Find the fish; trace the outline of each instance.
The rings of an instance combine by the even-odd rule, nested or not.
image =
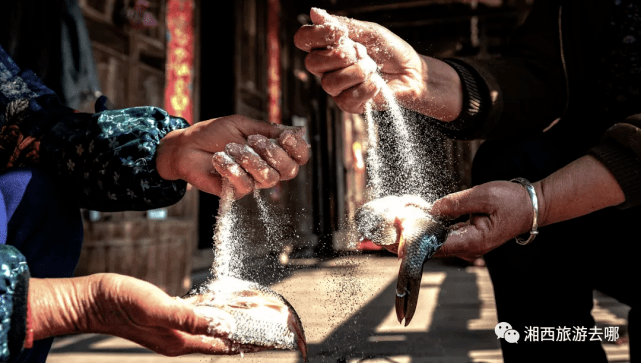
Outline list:
[[[191,289],[183,298],[194,305],[194,309],[197,314],[214,317],[219,316],[221,310],[230,315],[233,322],[229,328],[228,337],[230,341],[250,350],[254,348],[277,349],[299,350],[305,363],[308,363],[306,339],[302,323],[297,313],[290,303],[281,295],[266,287],[254,282],[243,280],[230,276],[220,276],[209,280]]]
[[[397,253],[401,262],[397,281],[395,305],[397,318],[400,324],[405,320],[405,326],[409,325],[416,310],[424,264],[438,251],[446,239],[449,229],[449,221],[436,219],[429,212],[432,205],[419,196],[413,195],[406,195],[398,196],[392,195],[375,199],[365,204],[357,210],[354,221],[357,229],[363,241],[369,240],[375,244],[383,247],[392,252]]]

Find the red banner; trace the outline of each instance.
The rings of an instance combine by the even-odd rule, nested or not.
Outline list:
[[[164,106],[169,114],[185,118],[191,125],[193,122],[193,80],[194,72],[193,68],[194,60],[194,11],[195,5],[193,0],[167,0],[167,29],[168,35],[166,73],[166,82]]]
[[[268,102],[268,120],[273,123],[281,123],[281,83],[280,60],[280,44],[279,39],[280,29],[279,25],[280,19],[280,0],[268,0],[267,28],[268,76],[267,84]]]

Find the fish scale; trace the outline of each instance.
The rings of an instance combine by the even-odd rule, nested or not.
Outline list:
[[[234,325],[229,334],[229,341],[245,346],[255,346],[278,349],[300,350],[303,357],[303,361],[307,363],[307,344],[302,324],[298,315],[294,309],[284,297],[270,289],[257,283],[226,276],[221,276],[195,287],[183,297],[198,307],[211,307],[227,313],[234,319]]]
[[[246,345],[259,345],[264,346],[266,341],[273,347],[277,349],[288,349],[293,350],[297,349],[295,334],[289,330],[286,325],[274,325],[272,322],[263,320],[258,317],[233,310],[223,308],[223,310],[229,312],[236,322],[236,329],[232,334],[230,339],[238,343]]]

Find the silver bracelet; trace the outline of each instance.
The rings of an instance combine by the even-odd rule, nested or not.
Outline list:
[[[533,221],[532,226],[529,237],[527,240],[518,237],[514,238],[519,245],[526,245],[533,241],[538,234],[538,217],[539,211],[537,195],[534,187],[527,179],[523,178],[515,178],[509,181],[518,183],[524,186],[528,193],[530,197],[532,203],[533,209]]]

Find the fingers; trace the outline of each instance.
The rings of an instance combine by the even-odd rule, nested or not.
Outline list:
[[[450,194],[436,201],[429,212],[435,216],[451,218],[456,218],[465,215],[471,215],[470,220],[465,223],[458,224],[448,236],[446,241],[435,255],[437,257],[456,256],[468,261],[472,261],[490,250],[488,243],[488,238],[492,233],[493,229],[491,216],[497,208],[493,204],[495,197],[485,184],[459,192]]]
[[[199,314],[192,305],[182,299],[167,297],[167,301],[164,309],[158,309],[158,316],[152,316],[152,322],[160,324],[163,328],[172,329],[195,335],[202,335],[206,334],[218,337],[228,337],[233,328],[233,317],[221,315],[211,316]]]
[[[283,131],[283,126],[275,124],[257,120],[252,119],[241,115],[234,115],[235,127],[242,133],[243,139],[250,135],[259,134],[267,136],[269,138],[277,138]]]
[[[243,145],[235,143],[231,143],[226,146],[225,150],[228,155],[245,170],[251,175],[256,182],[256,187],[260,189],[273,187],[279,180],[279,176],[278,172],[267,164],[252,148],[247,145]]]
[[[350,66],[358,61],[357,47],[340,45],[340,46],[334,48],[311,51],[305,58],[305,67],[313,74],[320,76],[324,73]]]
[[[364,45],[355,42],[349,38],[343,38],[337,43],[328,48],[324,48],[316,50],[312,50],[305,58],[305,64],[307,69],[314,74],[319,75],[331,71],[347,67],[354,64],[360,60],[367,59],[371,60]]]
[[[329,15],[326,11],[312,7],[310,14],[315,25],[302,27],[295,36],[295,43],[297,47],[309,53],[305,60],[306,67],[311,73],[321,77],[321,84],[323,89],[334,98],[340,108],[346,112],[359,114],[365,112],[365,105],[370,99],[374,99],[381,88],[372,81],[372,75],[378,70],[378,65],[368,53],[368,49],[362,44],[369,44],[375,41],[377,33],[373,25],[351,19]],[[374,47],[372,51],[377,54],[381,49]],[[380,103],[380,97],[374,100]]]
[[[275,142],[262,135],[252,135],[247,138],[249,146],[253,148],[268,164],[278,172],[281,180],[289,180],[295,177],[299,169],[298,163],[288,155],[288,153]]]
[[[365,104],[370,100],[376,97],[380,90],[379,86],[373,82],[367,81],[345,90],[341,94],[334,98],[339,108],[348,113],[361,114],[365,113]],[[381,102],[376,100],[375,100],[375,102]]]
[[[494,199],[483,185],[481,185],[455,193],[450,194],[436,201],[429,212],[435,216],[449,217],[454,218],[464,215],[478,213],[489,214],[494,208],[491,203]]]
[[[223,152],[219,152],[213,155],[212,162],[215,169],[220,175],[228,180],[234,189],[236,198],[239,198],[251,192],[254,187],[254,182],[244,169],[233,160],[230,156]]]
[[[309,146],[303,137],[305,133],[304,127],[297,130],[284,130],[279,137],[279,144],[296,163],[300,165],[306,164],[309,159]]]
[[[376,63],[371,58],[367,57],[360,60],[359,62],[344,68],[329,72],[324,74],[321,79],[321,84],[324,90],[333,97],[337,96],[342,92],[347,89],[362,83],[368,81],[377,69]]]
[[[447,239],[440,249],[436,252],[435,257],[441,257],[456,256],[468,261],[472,261],[483,255],[486,251],[479,247],[483,240],[483,235],[482,230],[479,226],[472,224],[466,224],[451,232],[450,232]]]
[[[308,52],[315,49],[324,49],[332,47],[336,45],[341,37],[346,34],[346,32],[334,26],[322,25],[305,25],[297,31],[294,37],[294,43],[296,47],[304,51]]]
[[[233,355],[243,353],[249,353],[263,351],[270,348],[265,347],[246,345],[232,342],[223,338],[204,336],[192,336],[185,334],[180,334],[184,343],[184,347],[179,354],[171,354],[174,355],[180,355],[194,353],[217,355]]]
[[[377,71],[378,65],[367,53],[367,49],[361,44],[346,38],[338,44],[337,48],[312,51],[306,58],[306,67],[312,73],[321,77],[321,84],[323,89],[336,100],[340,108],[348,112],[356,113],[362,113],[365,103],[379,92],[379,86],[373,82],[373,76]]]
[[[363,43],[368,43],[374,41],[380,32],[380,27],[375,24],[357,20],[350,18],[328,14],[325,10],[317,8],[312,8],[310,12],[310,17],[313,23],[318,26],[324,26],[328,28],[330,32],[338,33],[339,36],[347,35],[356,42]]]
[[[303,137],[305,132],[304,128],[290,128],[283,126],[277,126],[280,134],[277,141],[260,134],[247,136],[248,145],[233,143],[226,145],[225,151],[214,154],[212,162],[216,171],[230,182],[234,189],[236,198],[240,198],[249,193],[255,188],[261,189],[273,187],[280,180],[290,180],[296,176],[300,165],[305,164],[309,159],[309,146]]]
[[[330,22],[335,18],[329,14],[324,10],[319,8],[313,7],[310,10],[310,17],[313,23],[316,24],[321,24]]]

